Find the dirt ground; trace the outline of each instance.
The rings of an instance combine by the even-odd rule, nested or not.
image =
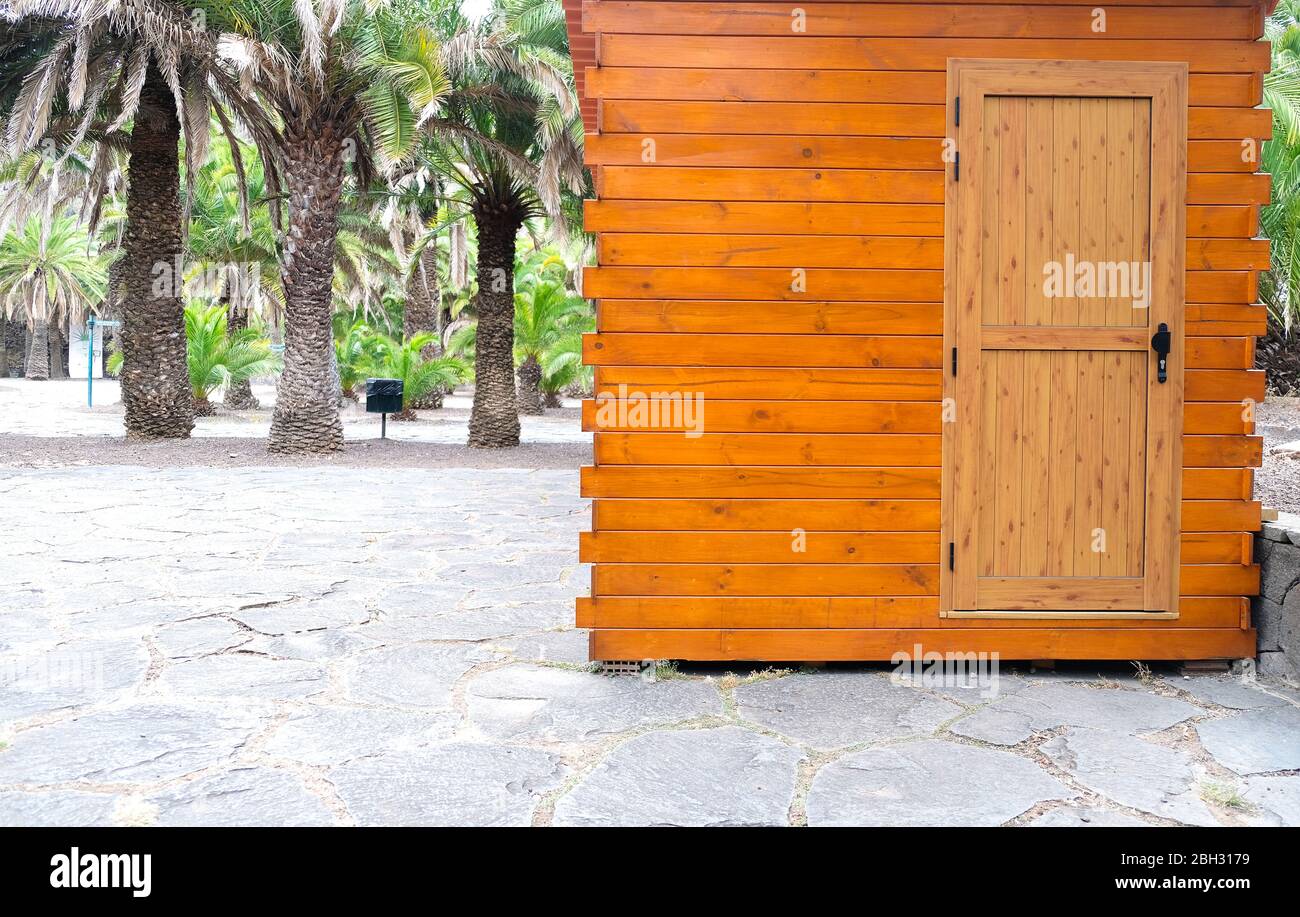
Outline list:
[[[1263,437],[1264,464],[1255,474],[1255,497],[1266,506],[1286,512],[1300,513],[1300,459],[1290,457],[1299,453],[1274,454],[1273,450],[1280,444],[1300,440],[1300,397],[1272,397],[1256,408],[1256,432]]]

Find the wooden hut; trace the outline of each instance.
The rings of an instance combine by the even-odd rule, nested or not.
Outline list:
[[[596,459],[582,474],[582,492],[593,499],[593,530],[582,535],[582,559],[593,564],[591,597],[578,600],[577,623],[591,630],[592,659],[877,660],[905,652],[999,652],[1004,658],[1201,659],[1253,656],[1249,601],[1259,586],[1251,539],[1261,520],[1250,471],[1262,458],[1251,407],[1265,395],[1263,374],[1253,368],[1254,338],[1266,331],[1256,283],[1270,256],[1257,219],[1271,186],[1257,169],[1271,114],[1258,106],[1271,53],[1262,35],[1268,0],[1051,0],[803,3],[565,0],[598,200],[587,202],[585,227],[598,235],[598,266],[585,271],[585,294],[598,300],[598,329],[585,342],[585,360],[595,367],[596,398],[583,407]]]

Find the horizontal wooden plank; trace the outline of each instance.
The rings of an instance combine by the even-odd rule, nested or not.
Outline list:
[[[1182,534],[1181,539],[1180,559],[1183,564],[1250,564],[1253,560],[1252,535],[1242,532],[1200,532]]]
[[[1234,204],[1267,204],[1270,200],[1271,178],[1266,174],[1217,174],[1195,173],[1187,175],[1187,203],[1209,205]]]
[[[1260,570],[1257,564],[1237,564],[1233,565],[1184,565],[1180,568],[1179,589],[1181,595],[1222,595],[1253,596],[1258,594],[1260,581]]]
[[[788,334],[938,334],[942,332],[943,305],[939,303],[793,302],[706,300],[647,300],[606,298],[600,301],[598,309],[598,330],[604,332],[639,332],[750,333],[758,331]]]
[[[941,204],[910,204],[751,202],[726,201],[706,202],[684,201],[588,200],[585,204],[584,229],[589,232],[610,232],[761,233],[772,232],[819,235],[833,229],[836,233],[851,234],[943,237],[943,208]]]
[[[794,563],[753,565],[737,564],[598,564],[592,570],[592,595],[855,595],[938,595],[939,569],[938,564],[857,564],[811,565]]]
[[[849,268],[943,269],[944,243],[942,236],[920,237],[841,233],[842,226],[826,226],[827,235],[606,232],[597,239],[598,262],[604,266],[675,266]],[[1190,270],[1205,271],[1267,270],[1269,266],[1269,242],[1265,239],[1195,239],[1186,241],[1187,264]]]
[[[1183,467],[1258,467],[1262,460],[1262,437],[1238,435],[1195,435],[1183,437]]]
[[[862,270],[786,268],[760,268],[742,269],[605,267],[587,269],[583,274],[583,295],[592,298],[663,298],[933,302],[942,299],[942,272],[913,270]],[[1245,276],[1210,274],[1199,283],[1189,273],[1188,286],[1196,284],[1205,298],[1187,296],[1208,302],[1237,302],[1227,296],[1235,292],[1245,296]]]
[[[1253,532],[1259,530],[1261,523],[1261,508],[1258,502],[1247,499],[1238,499],[1231,496],[1226,499],[1206,500],[1185,499],[1182,504],[1181,517],[1181,527],[1184,532]]]
[[[1186,334],[1192,336],[1263,336],[1267,329],[1267,310],[1262,305],[1250,304],[1187,304],[1186,309]]]
[[[944,106],[894,103],[669,101],[663,100],[605,100],[601,106],[601,132],[643,135],[676,134],[733,135],[753,134],[806,136],[940,138],[949,132]],[[1188,113],[1188,140],[1232,140],[1231,156],[1240,161],[1242,138],[1267,139],[1271,138],[1271,111],[1257,108],[1193,108]],[[937,159],[938,144],[931,143],[931,156]]]
[[[1191,468],[1183,470],[1183,500],[1246,501],[1251,500],[1253,477],[1252,472],[1248,469]]]
[[[939,535],[935,532],[800,532],[793,533],[753,532],[585,532],[580,534],[580,563],[675,563],[745,564],[760,563],[855,564],[938,563],[940,559]]]
[[[1269,47],[1261,42],[1238,40],[1067,39],[889,38],[823,38],[800,36],[787,40],[757,37],[603,34],[598,57],[601,67],[715,67],[735,69],[800,68],[815,60],[820,70],[914,70],[945,71],[949,58],[1003,58],[1034,60],[1188,61],[1192,73],[1262,73],[1270,69]]]
[[[861,473],[856,480],[841,478],[817,489],[815,474],[799,468],[799,475],[759,473],[767,478],[760,482],[721,468],[727,474],[699,474],[697,469],[668,470],[668,477],[693,484],[696,490],[707,489],[711,480],[723,488],[732,485],[743,499],[693,499],[690,492],[671,495],[682,499],[597,499],[593,504],[593,529],[600,531],[654,531],[677,530],[710,531],[777,531],[788,535],[795,529],[830,531],[939,531],[939,499],[751,499],[765,492],[801,492],[816,497],[836,497],[860,489]],[[632,479],[649,480],[665,476],[645,473],[603,475],[605,471],[624,472],[631,469],[581,469],[585,496],[600,496],[586,491],[589,482],[594,490],[610,489],[611,485],[632,483]]]
[[[628,389],[621,400],[614,394],[598,400],[588,399],[582,402],[582,429],[596,431],[681,431],[701,429],[711,433],[728,432],[759,433],[938,433],[941,429],[941,404],[895,401],[862,401],[702,400],[697,415],[687,416],[668,395],[657,410],[649,409],[650,394]],[[1184,433],[1194,435],[1250,435],[1254,429],[1254,411],[1235,402],[1213,403],[1188,402],[1184,407]]]
[[[596,177],[596,191],[601,200],[624,199],[723,201],[856,202],[887,203],[943,203],[944,176],[942,172],[897,170],[775,168],[705,168],[662,166],[601,166]],[[1244,196],[1247,189],[1259,193],[1253,186],[1242,186],[1236,198],[1202,203],[1251,203],[1255,198]],[[1213,186],[1213,196],[1227,197],[1236,187],[1221,182]],[[1227,179],[1256,179],[1260,176],[1209,176]]]
[[[584,361],[590,365],[636,365],[729,366],[933,368],[941,366],[941,339],[935,336],[819,335],[797,347],[787,335],[743,334],[717,334],[600,333],[584,335]],[[1185,340],[1187,366],[1196,369],[1246,368],[1253,364],[1253,338],[1202,338],[1190,337]]]
[[[1239,658],[1255,654],[1256,631],[1230,628],[1180,628],[1168,626],[1145,628],[1063,628],[1041,623],[1037,628],[978,627],[897,629],[669,629],[596,629],[590,634],[591,659],[656,659],[789,661],[890,660],[897,652],[914,653],[919,646],[922,653],[997,653],[1004,662],[1017,659],[1074,659],[1161,660]]]
[[[744,498],[755,500],[771,498],[868,499],[938,499],[938,476],[935,469],[880,469],[846,468],[662,466],[603,466],[581,468],[582,496],[598,498]],[[1252,476],[1250,469],[1190,468],[1183,471],[1183,501],[1250,501]],[[776,529],[799,528],[833,530],[843,527],[795,520],[788,527],[784,521],[769,526]],[[1202,530],[1216,531],[1233,530],[1238,526],[1225,520]],[[653,529],[663,527],[642,519],[634,528]],[[711,505],[708,511],[722,518],[728,508]],[[867,527],[862,523],[847,526],[850,531]],[[1189,520],[1183,524],[1190,531],[1199,529]],[[668,524],[667,528],[692,528],[684,524]]]
[[[1246,369],[1254,364],[1254,338],[1212,337],[1210,338],[1187,337],[1184,342],[1187,354],[1185,363],[1189,369]]]
[[[583,496],[595,497],[822,497],[881,499],[936,499],[939,494],[939,471],[937,467],[901,467],[867,468],[822,466],[814,468],[746,466],[665,466],[607,465],[598,467],[583,467],[581,474]],[[836,527],[809,522],[791,527],[832,529]],[[858,522],[851,529],[864,527]]]
[[[599,166],[595,184],[600,199],[621,199],[700,201],[848,202],[887,203],[943,203],[944,176],[943,172],[915,170],[775,168],[719,168],[642,165],[632,166]],[[1187,179],[1187,203],[1194,205],[1219,205],[1268,204],[1272,179],[1267,174],[1191,173]]]
[[[788,336],[753,334],[588,334],[583,337],[584,361],[589,364],[712,366],[760,367],[765,366],[935,368],[941,365],[941,339],[935,336],[824,335],[807,347],[794,349]]]
[[[755,123],[751,121],[743,133],[701,133],[639,130],[629,133],[608,132],[587,137],[584,146],[584,161],[588,166],[629,165],[653,165],[663,167],[808,167],[931,171],[937,173],[944,171],[943,146],[932,137],[917,137],[915,129],[899,131],[900,136],[867,135],[839,136],[784,130],[754,135]],[[1188,143],[1188,170],[1194,173],[1250,173],[1259,170],[1258,156],[1248,157],[1240,139],[1220,140],[1193,140]]]
[[[637,596],[578,597],[577,602],[577,626],[593,628],[957,628],[1044,628],[1042,619],[1007,620],[953,619],[938,618],[938,599],[930,596],[849,597]],[[1209,597],[1183,597],[1179,603],[1179,617],[1163,625],[1171,628],[1240,627],[1243,597]],[[1096,620],[1052,620],[1051,628],[1097,628]],[[1150,620],[1107,619],[1106,628],[1152,627]]]
[[[944,242],[941,237],[910,237],[855,235],[802,236],[798,235],[740,235],[631,233],[603,233],[597,243],[598,263],[603,266],[679,266],[843,268],[943,269]]]
[[[790,532],[609,531],[580,533],[580,563],[699,563],[722,564],[807,563],[933,563],[942,561],[938,532],[826,532],[797,529]],[[1188,533],[1181,536],[1181,559],[1183,564],[1221,564],[1238,565],[1251,563],[1251,536],[1244,533]],[[801,626],[864,626],[851,624],[808,624]]]
[[[1266,377],[1263,370],[1190,370],[1185,373],[1185,400],[1197,402],[1262,402],[1265,398]]]
[[[941,407],[938,403],[802,401],[795,402],[768,400],[732,401],[703,399],[698,418],[688,418],[685,411],[673,409],[671,399],[657,411],[648,410],[646,393],[637,396],[628,391],[628,398],[586,399],[582,404],[583,429],[610,431],[683,431],[703,428],[711,433],[732,432],[757,433],[939,433],[941,428]],[[1207,420],[1197,432],[1207,433],[1242,432],[1225,430],[1226,423],[1210,425],[1209,420],[1220,420],[1217,415]],[[1233,409],[1232,405],[1204,405],[1199,407]]]
[[[943,237],[943,208],[941,204],[895,204],[812,202],[615,200],[589,200],[585,202],[584,228],[590,232],[621,232],[768,234],[847,234]],[[1253,206],[1187,206],[1187,230],[1189,239],[1248,239],[1258,232],[1257,209]]]
[[[591,99],[659,99],[737,101],[816,102],[885,102],[945,104],[946,100],[946,74],[940,71],[892,71],[784,69],[651,68],[626,68],[606,66],[589,70],[586,94]],[[1230,106],[1253,107],[1261,102],[1259,78],[1252,74],[1223,73],[1219,74],[1191,74],[1187,88],[1190,106]]]
[[[1230,402],[1219,403],[1187,402],[1184,406],[1184,419],[1183,432],[1190,435],[1205,434],[1219,434],[1248,435],[1253,433],[1255,428],[1253,407]]]
[[[798,7],[800,18],[785,4],[744,2],[676,2],[669,4],[639,0],[587,0],[583,5],[583,28],[591,32],[643,35],[724,35],[790,37],[801,40],[803,36],[1008,38],[1105,40],[1126,39],[1250,39],[1258,36],[1253,9],[1233,6],[1209,11],[1198,8],[1153,8],[1117,6],[1107,10],[1104,31],[1098,31],[1091,7],[1012,4],[969,5],[959,4],[903,4],[805,3]]]
[[[663,432],[633,432],[629,433],[597,433],[594,437],[594,457],[598,465],[690,465],[892,467],[938,467],[940,463],[941,438],[936,434],[857,434],[749,433],[705,433],[698,435]],[[1231,447],[1234,437],[1197,437],[1225,441],[1221,451],[1227,454],[1218,464],[1233,465]],[[1195,452],[1195,458],[1218,458],[1220,452],[1207,448]]]
[[[711,399],[747,399],[865,401],[890,400],[915,401],[938,401],[942,396],[942,377],[939,370],[681,367],[660,365],[650,366],[596,366],[595,371],[595,393],[608,397],[623,397],[619,385],[641,392],[674,393]]]
[[[713,564],[664,563],[642,564],[597,564],[592,571],[592,596],[621,595],[860,596],[937,595],[939,587],[939,564],[810,564],[800,563],[749,564],[737,563]],[[1258,594],[1259,565],[1181,565],[1179,573],[1180,595],[1198,596]],[[1079,577],[1081,590],[1107,591],[1100,609],[1130,605],[1118,592],[1111,593],[1108,579]],[[1014,583],[987,577],[981,585],[996,602],[1000,583],[1007,602],[1014,601]]]
[[[982,576],[976,580],[977,608],[984,610],[1032,611],[1143,611],[1143,581],[1142,577],[1008,577]]]

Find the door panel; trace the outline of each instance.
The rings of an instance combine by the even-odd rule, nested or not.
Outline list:
[[[944,384],[957,409],[945,432],[945,532],[951,543],[951,569],[943,578],[940,613],[1131,612],[1175,616],[1181,412],[1183,227],[1176,215],[1185,196],[1185,71],[1170,65],[955,61],[949,79],[963,109],[957,134],[962,174],[949,175],[946,342],[954,348],[953,376]],[[1166,382],[1158,381],[1150,338],[1163,323],[1173,338]]]

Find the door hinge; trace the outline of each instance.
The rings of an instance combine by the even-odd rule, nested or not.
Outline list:
[[[951,371],[954,378],[957,374],[958,358],[958,351],[956,347],[951,348]]]
[[[954,181],[959,182],[960,180],[960,151],[954,153]]]
[[[948,567],[950,571],[955,570],[955,544],[951,541],[948,546]]]
[[[954,98],[954,111],[955,115],[954,122],[955,126],[960,126],[961,108],[960,97],[959,95]]]

